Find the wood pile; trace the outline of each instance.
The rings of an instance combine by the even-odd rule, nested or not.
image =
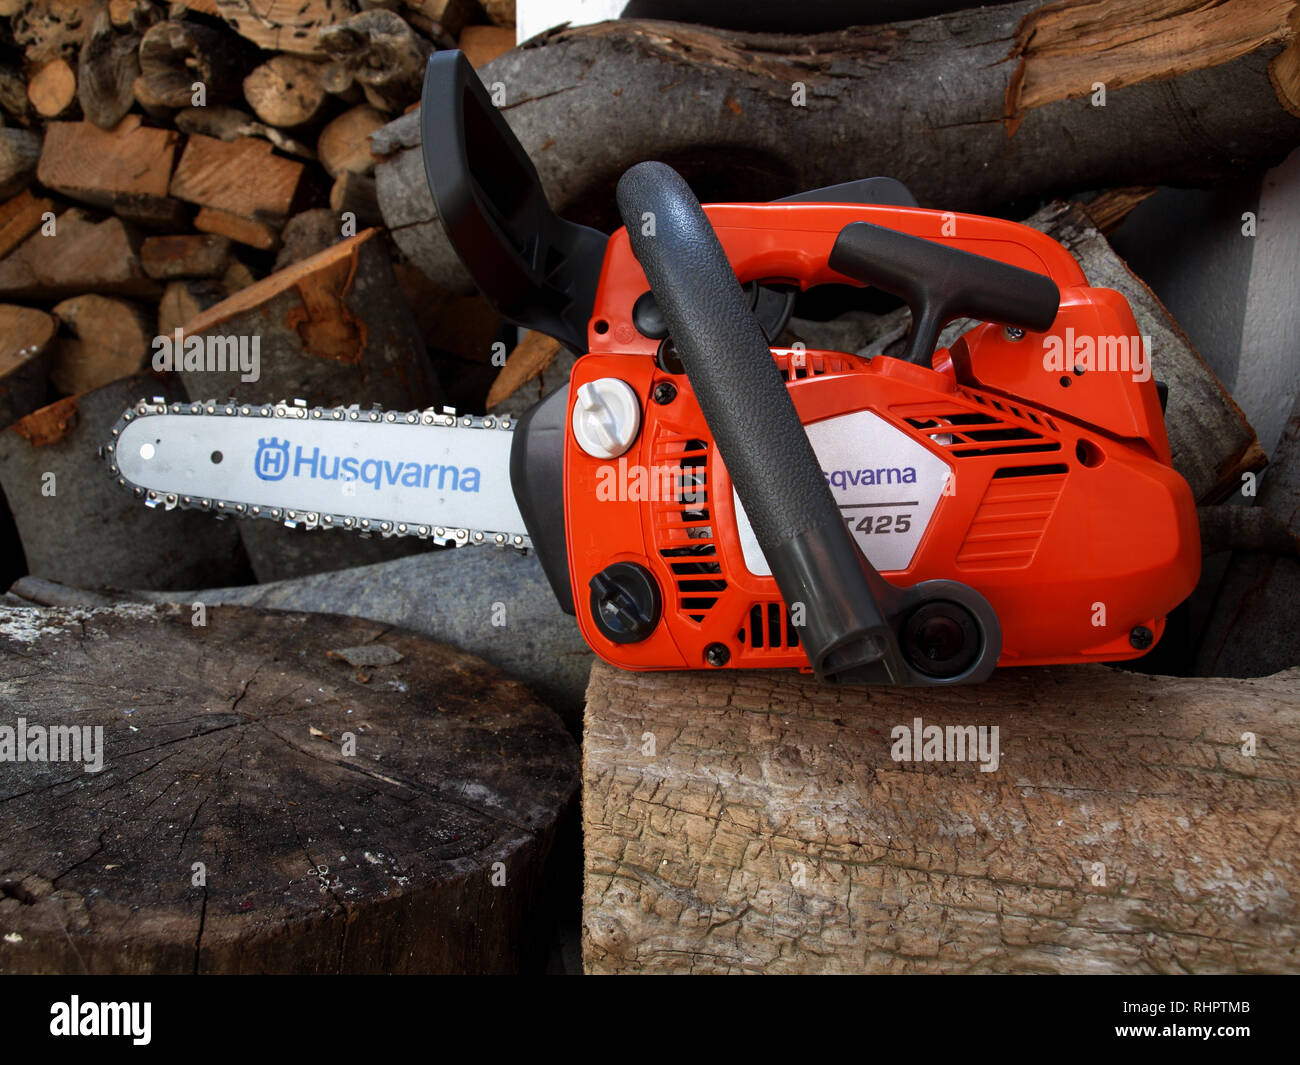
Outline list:
[[[380,227],[370,135],[418,104],[425,61],[433,50],[461,46],[477,66],[514,47],[513,4],[481,4],[476,0],[417,0],[380,6],[343,0],[268,5],[241,0],[198,0],[187,4],[129,0],[22,0],[0,5],[0,433],[31,415],[37,422],[5,435],[0,475],[32,568],[64,582],[159,587],[204,586],[250,573],[263,581],[424,550],[420,543],[312,535],[274,527],[239,531],[236,564],[191,547],[185,564],[155,566],[80,551],[70,491],[104,506],[97,463],[53,461],[56,452],[35,447],[52,421],[65,425],[58,447],[91,456],[90,423],[60,422],[59,411],[100,409],[96,390],[110,388],[111,402],[165,394],[190,400],[237,395],[261,401],[300,397],[312,403],[377,403],[404,410],[441,403],[480,410],[495,373],[493,344],[516,339],[481,297],[441,291],[409,264]],[[173,373],[154,365],[155,340],[188,326],[190,331],[259,334],[263,372],[258,382],[239,382],[219,373]],[[32,478],[55,468],[71,480],[52,498]],[[138,396],[110,387],[130,379]],[[21,557],[4,575],[22,575]]]

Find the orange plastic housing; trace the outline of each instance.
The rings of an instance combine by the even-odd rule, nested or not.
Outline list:
[[[1091,288],[1070,253],[1047,236],[1014,222],[921,209],[804,203],[784,205],[713,205],[705,209],[739,278],[799,285],[855,283],[826,266],[831,247],[843,226],[862,219],[1051,276],[1061,291],[1061,307],[1050,331],[1011,339],[999,325],[979,325],[924,367],[881,356],[869,361],[836,352],[773,350],[803,423],[868,409],[940,457],[950,467],[950,481],[907,568],[883,574],[900,587],[935,577],[959,580],[984,594],[1003,628],[1000,665],[1122,660],[1145,654],[1130,644],[1130,630],[1143,625],[1159,640],[1167,613],[1190,594],[1199,576],[1200,546],[1194,501],[1185,480],[1173,470],[1155,381],[1132,363],[1119,367],[1117,339],[1140,335],[1127,301],[1115,291]],[[622,229],[610,239],[589,331],[590,352],[572,370],[570,397],[582,384],[603,377],[621,377],[644,400],[639,437],[620,461],[592,459],[565,433],[566,533],[578,621],[586,641],[607,661],[628,669],[702,668],[706,646],[721,642],[731,652],[726,668],[809,667],[774,579],[750,573],[743,558],[730,482],[685,375],[666,374],[656,363],[657,341],[641,336],[631,321],[632,304],[649,286]],[[604,638],[591,616],[589,581],[616,560],[636,562],[651,571],[662,593],[663,615],[650,638],[619,645]],[[611,498],[610,476],[619,467],[656,474],[638,485],[623,472],[624,489]],[[661,380],[677,386],[677,398],[664,406],[649,400]],[[1063,367],[1044,355],[1064,352]]]

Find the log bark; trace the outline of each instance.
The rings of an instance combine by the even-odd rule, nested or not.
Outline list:
[[[396,114],[420,99],[425,64],[434,47],[393,11],[376,9],[362,12],[322,28],[318,34],[318,45],[329,55],[331,62],[323,72],[325,84],[332,92],[343,93],[353,84],[360,86],[368,102],[377,109]]]
[[[139,262],[140,233],[114,216],[96,224],[81,209],[71,208],[57,217],[55,234],[46,237],[42,229],[35,232],[0,262],[0,297],[52,300],[87,292],[143,298],[156,298],[161,290],[158,284],[144,275]]]
[[[62,301],[54,306],[53,314],[63,333],[55,349],[51,370],[51,382],[62,394],[73,395],[88,392],[120,379],[133,376],[145,369],[156,322],[140,307],[124,300],[88,294]]]
[[[184,109],[175,114],[173,121],[178,130],[190,134],[196,133],[226,141],[233,141],[243,137],[259,137],[268,141],[283,152],[308,161],[315,161],[316,155],[313,149],[290,137],[281,131],[257,121],[251,116],[234,108],[216,106]]]
[[[92,27],[80,52],[77,77],[78,99],[83,113],[89,121],[104,129],[112,128],[129,112],[135,101],[133,85],[140,72],[140,35],[132,32],[123,33],[115,30],[107,8],[101,8],[95,17]]]
[[[281,233],[282,244],[275,259],[274,268],[279,271],[326,250],[341,240],[341,227],[338,215],[329,208],[314,208],[295,215],[284,227]]]
[[[185,400],[177,383],[152,377],[122,379],[88,394],[66,398],[37,411],[0,433],[0,481],[18,529],[31,574],[73,586],[176,589],[242,582],[250,575],[233,523],[213,521],[209,514],[151,511],[109,477],[99,451],[122,412],[143,397]]]
[[[66,761],[8,764],[0,792],[13,827],[0,842],[0,921],[8,934],[0,948],[0,972],[315,973],[513,972],[532,961],[548,930],[538,918],[539,889],[556,830],[577,792],[577,750],[553,712],[481,659],[384,624],[316,615],[213,606],[196,626],[192,606],[120,605],[86,609],[0,609],[0,660],[29,735],[33,725],[102,727],[103,768],[97,773]]]
[[[323,112],[328,96],[319,79],[319,64],[299,56],[283,54],[272,58],[257,67],[244,79],[243,90],[245,98],[258,118],[270,126],[285,129],[306,126],[314,122]]]
[[[4,304],[0,308],[0,429],[5,428],[46,404],[51,345],[57,324],[50,315],[35,308]]]
[[[279,271],[203,312],[186,326],[186,334],[259,338],[260,378],[253,382],[241,381],[239,371],[182,373],[183,384],[192,401],[232,396],[252,404],[299,398],[311,406],[371,404],[402,411],[428,407],[441,399],[441,389],[426,356],[418,328],[398,289],[382,234],[370,229]],[[429,549],[421,541],[401,538],[365,540],[343,532],[288,529],[262,519],[237,523],[258,580],[264,582],[391,559]]]
[[[1289,113],[1269,78],[1269,66],[1290,35],[1284,12],[1269,3],[1276,23],[1256,41],[1237,39],[1227,53],[1209,38],[1223,25],[1161,37],[1174,48],[1125,65],[1101,108],[1084,99],[1007,99],[1015,80],[1024,83],[1061,53],[1079,57],[1092,71],[1082,89],[1109,78],[1113,64],[1133,53],[1129,44],[1112,49],[1093,36],[1019,40],[1021,20],[1057,5],[1025,3],[974,9],[922,20],[801,37],[730,33],[674,24],[622,21],[556,31],[494,60],[479,72],[484,83],[506,86],[505,116],[531,157],[553,207],[566,217],[610,231],[618,226],[613,189],[625,168],[650,157],[678,167],[704,201],[759,201],[880,173],[909,185],[924,207],[992,212],[1023,198],[1114,185],[1212,183],[1250,167],[1276,162],[1300,141],[1300,119]],[[391,157],[377,167],[380,201],[387,224],[402,250],[435,281],[464,291],[468,281],[437,223],[418,148],[418,115],[410,113],[375,135],[375,150]],[[1194,27],[1201,6],[1186,0],[1147,20],[1147,30]],[[1253,8],[1250,0],[1217,5],[1244,18]]]
[[[216,11],[237,33],[263,50],[317,56],[323,54],[318,43],[318,33],[320,29],[352,14],[357,8],[351,0],[238,0],[215,0]]]
[[[145,273],[156,280],[170,280],[178,278],[215,278],[223,276],[232,263],[232,246],[229,238],[205,234],[181,234],[177,235],[145,238],[141,246],[141,265]]]
[[[206,309],[219,303],[230,294],[220,282],[215,280],[200,280],[196,281],[173,281],[168,283],[160,300],[158,311],[158,336],[172,336],[176,328],[182,328]]]
[[[889,972],[893,973],[1272,972],[1300,970],[1300,908],[1296,903],[1300,836],[1293,798],[1300,777],[1300,669],[1249,682],[1144,676],[1099,666],[1000,671],[984,685],[924,693],[898,688],[833,688],[793,673],[629,674],[597,661],[588,690],[583,767],[584,963],[588,972]],[[924,727],[997,726],[1000,758],[994,772],[968,761],[894,760],[918,717]]]
[[[189,107],[195,103],[195,84],[202,83],[205,103],[212,106],[239,98],[243,79],[257,62],[256,52],[236,38],[205,25],[193,22],[170,20],[153,25],[143,36],[139,51],[140,74],[147,97],[158,106],[176,108]]]
[[[40,135],[31,131],[6,127],[0,129],[0,199],[7,199],[26,189],[35,175],[42,150],[42,141]]]

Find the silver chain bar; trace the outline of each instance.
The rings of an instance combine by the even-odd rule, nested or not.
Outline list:
[[[524,549],[532,546],[527,535],[486,530],[419,525],[341,513],[299,511],[169,493],[163,493],[134,484],[121,474],[115,460],[115,443],[102,446],[99,454],[106,460],[109,474],[150,508],[196,509],[215,513],[220,519],[229,516],[262,518],[281,522],[289,528],[337,528],[369,535],[377,532],[386,538],[394,536],[427,539],[441,545],[489,544]],[[461,415],[451,406],[403,412],[382,410],[378,407],[363,411],[358,406],[309,408],[303,400],[283,401],[272,404],[248,404],[236,400],[170,403],[156,396],[152,401],[141,400],[123,414],[110,433],[115,441],[132,420],[163,414],[275,419],[302,419],[402,424],[415,427],[436,426],[495,431],[514,431],[511,417]]]

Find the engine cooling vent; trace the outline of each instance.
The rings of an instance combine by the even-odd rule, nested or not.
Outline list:
[[[797,630],[784,603],[778,601],[751,604],[746,622],[737,633],[737,642],[754,650],[784,650],[797,647],[799,643]]]
[[[786,382],[818,376],[829,373],[841,373],[859,366],[861,361],[831,352],[811,351],[796,351],[792,352],[773,352],[774,359]]]
[[[990,482],[956,558],[957,564],[966,570],[985,570],[1023,568],[1031,563],[1065,484],[1068,468],[1064,463],[1038,466],[1009,467],[998,471]]]
[[[905,419],[910,426],[927,435],[955,458],[996,455],[1034,454],[1060,451],[1062,444],[1056,436],[1058,429],[1054,421],[1044,413],[1021,407],[995,397],[963,388],[957,394],[970,401],[969,406],[928,410],[923,414],[916,410]]]
[[[653,451],[654,471],[659,485],[658,498],[652,497],[651,508],[655,546],[673,574],[675,596],[667,596],[666,606],[698,623],[703,621],[728,585],[722,575],[708,504],[707,471],[710,444],[701,440],[663,432],[656,440]]]

